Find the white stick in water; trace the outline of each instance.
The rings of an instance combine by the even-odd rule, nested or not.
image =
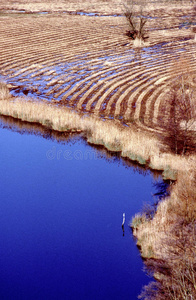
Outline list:
[[[125,220],[125,213],[123,213],[123,219],[122,226],[124,226]]]

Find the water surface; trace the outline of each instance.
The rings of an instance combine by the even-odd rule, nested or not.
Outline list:
[[[1,123],[0,134],[1,145],[0,150],[0,188],[1,192],[0,205],[0,299],[86,299],[136,299],[143,285],[151,281],[142,270],[143,264],[128,224],[134,214],[140,211],[145,201],[150,201],[153,190],[153,179],[149,173],[145,175],[125,165],[119,158],[107,158],[105,154],[91,147],[84,140],[79,139],[72,142],[58,143],[54,140],[26,133],[22,129],[20,134]],[[121,226],[123,212],[126,214],[125,229],[124,237]]]

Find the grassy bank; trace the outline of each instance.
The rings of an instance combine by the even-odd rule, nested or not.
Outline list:
[[[145,260],[147,271],[154,275],[157,281],[145,286],[140,298],[147,300],[156,299],[196,299],[196,222],[196,171],[191,172],[179,172],[176,183],[171,188],[171,193],[169,197],[159,203],[155,215],[151,217],[146,213],[136,215],[132,221],[133,234],[137,239],[137,243],[140,248],[142,256]]]
[[[134,126],[127,127],[123,126],[120,122],[112,120],[103,120],[93,115],[87,115],[75,112],[65,107],[59,106],[53,103],[43,102],[36,102],[35,100],[23,98],[11,98],[9,99],[0,101],[0,114],[2,115],[14,117],[24,121],[38,123],[48,128],[61,132],[66,132],[70,131],[75,132],[83,132],[84,135],[89,143],[105,146],[110,151],[120,152],[122,157],[136,161],[140,164],[150,166],[150,168],[162,171],[165,179],[175,179],[178,170],[186,169],[188,172],[194,164],[195,160],[194,156],[180,158],[176,155],[162,152],[161,147],[161,142],[151,133],[142,130]]]
[[[136,215],[132,221],[133,234],[137,237],[138,241],[138,246],[142,246],[142,256],[145,258],[149,258],[151,257],[159,259],[168,257],[163,247],[159,248],[160,241],[164,239],[168,234],[173,226],[177,223],[179,219],[183,219],[185,222],[189,222],[196,221],[196,173],[193,171],[188,173],[186,172],[180,172],[179,171],[177,181],[170,186],[171,192],[169,197],[160,201],[157,208],[155,215],[149,218],[146,213]]]

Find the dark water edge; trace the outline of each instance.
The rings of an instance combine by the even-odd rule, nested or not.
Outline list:
[[[133,167],[119,157],[102,149],[89,146],[86,141],[77,136],[68,134],[60,135],[49,130],[45,130],[37,125],[32,126],[21,122],[17,122],[12,118],[1,118],[0,133],[1,139],[0,156],[1,163],[0,174],[1,200],[0,205],[0,299],[136,299],[143,285],[148,283],[151,279],[142,271],[143,263],[128,225],[133,215],[140,211],[144,202],[152,201],[152,193],[155,193],[154,180],[150,172],[137,166]],[[124,237],[121,226],[123,213],[126,213],[125,230]]]

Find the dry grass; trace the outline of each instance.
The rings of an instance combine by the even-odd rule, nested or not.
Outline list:
[[[171,194],[166,200],[162,200],[158,205],[156,214],[152,220],[147,219],[144,214],[140,216],[138,214],[133,220],[133,229],[134,235],[137,237],[139,246],[141,247],[141,252],[143,257],[148,258],[146,262],[147,267],[154,275],[158,282],[147,286],[142,294],[142,298],[146,299],[179,299],[195,299],[196,293],[196,268],[195,253],[196,241],[195,237],[196,223],[196,175],[195,164],[191,172],[179,172],[176,184],[172,185]]]
[[[54,104],[50,104],[47,102],[38,102],[28,99],[19,98],[8,101],[5,100],[0,102],[0,114],[10,116],[29,122],[36,122],[57,131],[82,131],[86,136],[90,143],[104,145],[108,150],[121,152],[121,156],[137,161],[142,164],[149,164],[152,169],[165,170],[165,176],[172,179],[173,175],[168,173],[173,169],[176,170],[185,170],[190,171],[196,160],[194,155],[182,158],[172,154],[162,153],[160,149],[160,143],[153,134],[139,130],[135,126],[125,127],[119,123],[121,122],[110,120],[103,120],[98,117],[91,115],[79,114],[65,107],[57,106]]]
[[[0,80],[0,100],[5,100],[11,98],[11,95],[8,88],[6,83],[5,82],[1,82]]]
[[[1,114],[15,117],[25,121],[36,122],[48,126],[57,131],[63,131],[72,130],[85,132],[90,142],[101,143],[115,148],[119,147],[125,157],[130,152],[137,152],[141,157],[142,155],[147,161],[151,152],[155,152],[157,148],[156,145],[156,140],[152,138],[147,140],[145,135],[133,129],[127,128],[112,120],[104,121],[97,117],[77,113],[65,107],[57,106],[54,104],[50,104],[46,102],[39,103],[35,101],[19,98],[11,101],[2,101],[0,104],[0,112]],[[140,146],[142,143],[143,147]]]
[[[70,11],[70,12],[83,10],[81,11],[101,12],[111,13],[115,13],[121,11],[121,1],[115,1],[111,0],[107,1],[101,1],[93,0],[89,1],[73,0],[69,1],[57,0],[59,1],[47,0],[42,1],[38,0],[34,1],[30,0],[20,0],[16,2],[16,1],[9,0],[9,1],[2,0],[0,5],[0,9],[3,8],[11,8],[16,10],[20,10],[23,9],[28,12],[47,11],[59,11],[57,12],[64,11]]]
[[[145,214],[141,216],[143,221],[137,228],[134,228],[134,235],[138,237],[139,243],[142,239],[142,252],[144,257],[149,246],[152,248],[156,258],[160,258],[167,259],[165,248],[161,246],[162,242],[161,241],[165,239],[172,227],[180,217],[188,222],[196,220],[196,203],[195,199],[196,195],[195,174],[195,163],[192,168],[189,172],[179,172],[178,175],[177,182],[171,186],[171,194],[168,198],[163,200],[159,202],[156,213],[153,219],[149,221],[145,218]],[[138,219],[140,215],[136,214],[136,219]],[[135,220],[134,218],[133,223],[134,225]],[[145,236],[145,240],[143,239]]]

